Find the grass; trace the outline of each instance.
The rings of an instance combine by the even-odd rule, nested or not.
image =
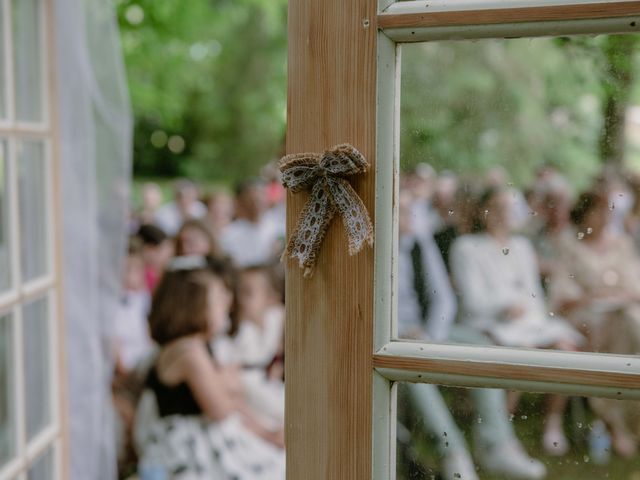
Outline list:
[[[610,462],[605,465],[595,465],[589,457],[588,438],[593,418],[583,399],[575,398],[571,400],[565,419],[565,431],[571,443],[570,453],[562,457],[547,456],[543,453],[541,442],[543,423],[544,395],[525,394],[520,400],[518,410],[513,417],[516,433],[523,446],[531,456],[540,460],[547,466],[547,480],[598,480],[602,479],[621,480],[640,480],[640,456],[627,461],[612,454]],[[437,480],[441,478],[438,473],[439,460],[434,450],[434,441],[420,429],[420,419],[415,417],[414,413],[403,412],[401,407],[409,405],[401,397],[398,402],[400,409],[399,416],[403,419],[403,423],[412,430],[412,443],[408,449],[398,445],[397,480],[412,480],[416,479]],[[470,403],[463,389],[440,388],[448,404],[457,406],[453,416],[466,437],[467,444],[471,446],[470,425],[475,421]],[[504,477],[493,476],[478,470],[478,477],[483,480],[509,480]]]

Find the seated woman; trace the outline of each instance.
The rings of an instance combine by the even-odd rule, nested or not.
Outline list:
[[[632,239],[626,234],[613,234],[606,228],[609,223],[611,214],[607,193],[599,191],[582,193],[570,215],[577,229],[577,234],[561,244],[559,268],[550,285],[551,300],[588,339],[585,348],[590,351],[623,354],[640,354],[640,259],[635,251]],[[628,419],[638,412],[638,403],[599,399],[590,399],[591,405],[607,424],[611,431],[614,450],[619,454],[626,457],[632,456],[636,450],[636,441],[628,430]]]
[[[517,347],[541,347],[573,350],[582,340],[581,335],[565,321],[557,317],[546,308],[535,254],[529,241],[523,237],[512,235],[510,225],[512,197],[508,189],[492,188],[485,191],[478,202],[477,229],[478,233],[459,237],[451,248],[451,268],[454,282],[460,295],[461,323],[486,334],[498,345]],[[549,403],[543,439],[545,450],[552,454],[564,454],[568,449],[568,443],[562,429],[562,413],[566,404],[566,398],[553,395],[549,397]]]
[[[204,257],[182,257],[170,272],[166,272],[153,298],[149,322],[152,337],[160,345],[160,351],[147,379],[145,394],[137,423],[141,462],[165,469],[172,479],[209,479],[213,478],[262,479],[284,479],[284,431],[265,428],[246,405],[237,372],[220,367],[214,359],[208,345],[215,333],[221,330],[228,317],[233,295],[225,286],[223,279],[208,268]],[[146,413],[151,399],[156,414]],[[145,425],[144,418],[150,419],[150,425]]]

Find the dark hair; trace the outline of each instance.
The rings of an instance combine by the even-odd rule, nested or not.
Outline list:
[[[142,241],[140,237],[136,235],[131,235],[128,239],[127,252],[129,256],[140,256],[142,253]]]
[[[489,186],[479,195],[472,221],[472,231],[475,233],[485,232],[487,227],[486,222],[486,213],[489,203],[502,192],[506,191],[504,187]]]
[[[572,222],[576,225],[582,225],[583,223],[591,212],[606,202],[606,196],[597,191],[588,191],[582,193],[578,198],[570,214]]]
[[[140,226],[138,230],[137,235],[142,241],[144,245],[158,246],[159,245],[168,239],[167,234],[160,228],[154,225],[150,224],[145,224]]]
[[[154,294],[148,319],[151,337],[161,346],[179,338],[200,333],[207,333],[209,329],[208,287],[213,274],[207,268],[199,269],[171,271],[165,272]]]
[[[251,188],[263,186],[265,182],[261,179],[257,177],[250,177],[236,184],[234,192],[237,198],[242,195]]]
[[[176,256],[185,255],[182,237],[184,231],[191,228],[197,230],[206,236],[209,243],[209,250],[208,254],[214,255],[218,255],[221,253],[218,245],[216,241],[212,230],[207,223],[199,219],[187,219],[182,225],[175,238],[175,242]]]

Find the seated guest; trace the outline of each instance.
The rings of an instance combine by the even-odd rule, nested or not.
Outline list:
[[[145,283],[148,291],[153,292],[161,277],[165,267],[175,252],[173,242],[169,239],[164,231],[155,225],[141,225],[136,236],[142,240],[142,255],[144,266]]]
[[[146,388],[137,415],[137,438],[141,451],[141,463],[163,469],[168,478],[190,480],[226,478],[278,480],[285,478],[284,445],[283,429],[273,429],[261,423],[244,399],[241,383],[234,370],[223,367],[214,359],[210,344],[224,327],[230,314],[233,298],[221,270],[212,268],[203,257],[178,257],[164,276],[154,295],[149,318],[150,332],[160,349],[146,381]]]
[[[156,213],[155,222],[162,230],[172,237],[176,234],[183,223],[190,218],[204,218],[207,212],[206,206],[198,200],[198,187],[192,182],[186,179],[182,179],[175,182],[174,187],[174,201],[166,204],[159,208]]]
[[[195,255],[220,257],[222,253],[209,226],[205,221],[197,219],[189,219],[183,223],[175,238],[175,252],[177,256],[186,256]]]
[[[571,216],[578,233],[564,242],[560,251],[561,267],[553,278],[550,290],[553,301],[585,336],[587,340],[586,348],[591,351],[635,355],[640,354],[640,259],[629,236],[609,230],[611,212],[608,193],[601,191],[594,191],[581,194],[572,212]],[[637,440],[629,431],[627,418],[638,412],[638,403],[591,398],[590,403],[607,424],[612,433],[613,449],[622,456],[629,457],[635,453]]]
[[[442,259],[432,238],[428,233],[418,233],[413,224],[411,198],[406,194],[401,194],[399,206],[398,301],[398,322],[401,337],[441,342],[448,340],[466,343],[487,343],[486,339],[475,332],[460,326],[451,327],[456,311],[456,303]],[[474,442],[479,464],[486,472],[521,479],[537,479],[545,477],[545,469],[542,463],[529,457],[520,444],[509,421],[504,391],[493,389],[471,389],[470,393],[480,421],[473,423]],[[443,478],[449,480],[456,479],[473,480],[478,478],[464,439],[438,389],[435,385],[409,383],[407,387],[412,403],[422,416],[425,428],[438,440],[437,448],[442,461]]]
[[[477,217],[479,233],[459,237],[451,248],[451,270],[461,301],[461,323],[489,336],[498,345],[518,347],[537,347],[573,350],[582,340],[582,336],[564,320],[550,312],[546,307],[535,254],[529,241],[523,237],[511,235],[511,208],[513,200],[510,190],[501,188],[489,188],[480,198]],[[551,395],[544,429],[543,446],[548,453],[560,455],[566,453],[569,446],[563,431],[562,413],[566,404],[566,397]]]
[[[280,233],[278,226],[264,215],[266,208],[266,196],[264,184],[258,179],[252,179],[240,183],[236,189],[236,219],[222,231],[220,241],[222,249],[232,260],[237,267],[241,268],[253,265],[264,265],[270,263],[279,257],[280,253],[279,249],[280,245],[279,239]]]

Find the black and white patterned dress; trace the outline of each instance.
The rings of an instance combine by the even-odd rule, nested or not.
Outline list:
[[[172,480],[283,480],[285,476],[285,458],[284,451],[265,441],[246,428],[239,414],[231,415],[220,421],[212,421],[203,415],[188,386],[184,383],[174,386],[166,386],[159,380],[156,370],[152,367],[147,380],[147,386],[139,415],[145,419],[137,424],[141,463],[152,462],[156,465],[160,461]]]

